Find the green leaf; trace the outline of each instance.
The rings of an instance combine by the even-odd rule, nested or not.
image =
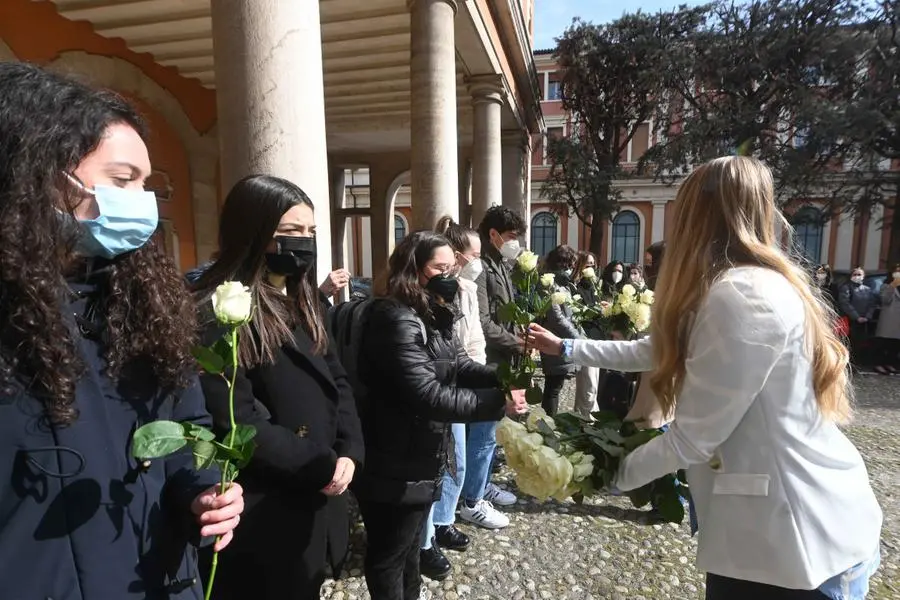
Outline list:
[[[621,421],[615,413],[610,411],[596,411],[591,414],[595,421],[595,427],[599,427],[609,423],[614,423],[617,429],[621,426]]]
[[[236,467],[239,469],[243,469],[249,464],[256,449],[255,441],[249,440],[237,448],[240,457],[236,462]]]
[[[240,460],[243,457],[238,448],[232,448],[216,440],[213,444],[216,448],[216,457],[218,461]]]
[[[234,438],[231,437],[231,432],[225,434],[223,442],[224,440],[226,442],[233,439],[233,447],[237,448],[237,447],[242,446],[251,440],[256,436],[257,431],[254,426],[245,424],[237,424],[234,430]]]
[[[208,468],[214,464],[217,451],[215,445],[210,441],[200,439],[189,443],[191,447],[194,460],[194,465],[197,470]]]
[[[213,349],[201,346],[197,346],[192,349],[192,353],[194,357],[203,370],[212,374],[218,374],[223,373],[226,363]]]
[[[212,351],[223,360],[224,366],[233,366],[233,358],[230,334],[227,334],[218,340],[211,348]]]
[[[598,437],[592,437],[591,442],[598,448],[610,456],[615,457],[620,457],[625,455],[625,449],[619,446],[610,443]]]
[[[181,425],[183,429],[184,437],[193,440],[201,440],[210,442],[215,440],[215,434],[210,430],[204,427],[188,422],[182,422]]]
[[[175,452],[184,447],[187,441],[184,435],[184,430],[181,424],[173,421],[155,421],[142,426],[135,431],[132,441],[132,455],[138,459],[148,459],[164,457]]]
[[[503,305],[498,309],[497,318],[502,322],[508,324],[517,324],[517,318],[520,312],[519,308],[513,301]]]
[[[536,405],[541,403],[543,399],[543,394],[540,388],[536,387],[528,387],[525,395],[527,403],[531,405]]]
[[[623,444],[624,446],[629,452],[657,437],[662,434],[657,430],[642,430],[635,434],[624,439]]]

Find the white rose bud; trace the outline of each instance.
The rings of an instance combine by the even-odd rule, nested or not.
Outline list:
[[[636,295],[636,291],[635,287],[630,284],[626,284],[621,290],[621,294],[627,298],[632,298]]]
[[[582,272],[583,278],[589,281],[596,281],[597,277],[595,269],[592,267],[586,267]]]
[[[521,253],[517,260],[520,270],[527,273],[532,271],[537,267],[538,261],[538,256],[532,252],[526,250]]]
[[[654,292],[648,289],[642,292],[640,296],[640,302],[647,305],[652,305],[654,302]]]
[[[540,281],[541,285],[546,288],[550,288],[554,284],[555,280],[555,275],[551,273],[547,273],[541,276]]]
[[[252,306],[252,298],[249,287],[245,286],[240,282],[234,281],[229,281],[218,286],[212,298],[213,307],[216,318],[220,323],[228,325],[239,325],[247,322],[250,318]]]

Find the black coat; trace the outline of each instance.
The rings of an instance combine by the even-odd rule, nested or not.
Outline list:
[[[429,504],[439,497],[441,475],[447,464],[450,423],[500,420],[506,402],[493,368],[478,364],[467,357],[453,331],[454,314],[448,307],[433,307],[437,320],[426,324],[427,340],[423,338],[422,322],[411,308],[391,300],[380,300],[372,307],[364,333],[360,361],[361,378],[368,390],[365,411],[361,414],[366,445],[367,461],[361,477],[355,480],[354,493],[372,501],[408,504]]]
[[[299,326],[294,333],[294,344],[286,344],[278,351],[274,364],[238,370],[235,389],[235,421],[257,427],[256,448],[252,461],[237,477],[245,491],[246,508],[232,546],[220,558],[220,563],[214,595],[219,598],[296,599],[317,598],[327,563],[338,572],[348,550],[349,520],[346,496],[328,497],[320,492],[332,480],[338,457],[349,457],[360,467],[365,453],[352,390],[344,370],[332,351],[315,355],[311,338]],[[200,379],[218,434],[228,430],[229,423],[227,387],[221,376],[205,375]],[[204,342],[211,345],[224,331],[213,324],[205,331]]]
[[[485,338],[487,363],[494,365],[508,361],[516,355],[521,353],[521,344],[513,326],[501,323],[498,314],[501,307],[515,298],[515,289],[510,277],[510,273],[499,253],[489,241],[483,241],[484,251],[481,258],[484,268],[483,273],[476,279],[480,321]]]
[[[78,337],[78,350],[86,368],[74,392],[78,419],[66,427],[49,426],[39,401],[21,385],[9,395],[0,390],[0,596],[5,600],[111,600],[142,599],[191,600],[203,598],[196,567],[196,546],[200,532],[189,509],[198,493],[218,482],[218,471],[196,471],[188,449],[142,466],[130,455],[131,437],[138,425],[161,419],[210,425],[197,381],[175,395],[162,392],[148,366],[136,364],[115,382],[104,375],[103,322],[99,308]],[[105,291],[105,275],[100,273],[70,286],[81,295],[67,306],[67,315],[88,315],[87,304],[96,302]]]

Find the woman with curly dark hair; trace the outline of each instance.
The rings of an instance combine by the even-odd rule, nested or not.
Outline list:
[[[458,293],[457,260],[449,240],[436,232],[422,231],[410,234],[393,250],[386,279],[379,283],[378,298],[371,307],[362,338],[359,374],[368,391],[361,417],[366,449],[366,467],[352,485],[367,529],[365,576],[372,600],[417,600],[421,583],[419,542],[431,504],[441,496],[441,473],[446,464],[451,423],[500,420],[506,406],[511,415],[525,410],[524,392],[505,402],[494,368],[479,364],[467,356],[453,332],[458,312],[453,305]]]
[[[210,299],[217,286],[226,281],[241,281],[253,291],[255,309],[249,327],[251,335],[241,336],[234,402],[236,421],[256,427],[254,456],[237,480],[245,487],[247,504],[238,538],[219,559],[219,573],[213,596],[219,600],[318,600],[328,563],[338,575],[348,548],[350,522],[345,492],[363,458],[363,441],[351,384],[330,343],[324,327],[323,304],[316,281],[316,227],[312,200],[294,183],[271,175],[251,175],[237,182],[226,198],[221,215],[218,258],[195,283],[196,296],[203,311],[204,342],[213,343],[224,333],[213,318]],[[229,430],[229,389],[221,375],[203,374],[200,381],[218,433]]]
[[[123,98],[22,63],[0,63],[0,565],[0,586],[5,597],[121,599],[199,599],[194,545],[202,537],[222,535],[218,548],[227,546],[243,506],[241,487],[216,495],[217,472],[195,470],[189,450],[155,461],[136,462],[130,453],[131,436],[139,425],[161,419],[209,424],[190,354],[195,329],[194,308],[175,267],[150,240],[158,221],[155,195],[142,189],[151,169],[140,118]]]

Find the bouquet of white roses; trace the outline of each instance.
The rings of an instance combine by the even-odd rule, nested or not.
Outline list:
[[[531,412],[524,424],[504,417],[496,431],[497,442],[503,446],[508,464],[515,474],[516,482],[520,490],[541,500],[552,498],[561,501],[572,496],[577,502],[611,487],[621,459],[629,452],[661,434],[656,430],[637,431],[632,424],[624,424],[610,413],[601,412],[593,413],[596,421],[590,422],[574,414],[564,413],[551,418],[539,407],[532,407]],[[684,517],[682,498],[689,498],[689,491],[685,485],[676,481],[685,479],[673,473],[626,494],[636,508],[652,503],[668,522],[681,523]]]
[[[624,338],[631,338],[638,334],[646,332],[649,328],[651,320],[651,307],[654,301],[654,294],[650,289],[639,292],[631,284],[626,284],[613,298],[611,302],[604,301],[594,306],[580,306],[574,311],[578,324],[588,331],[593,330],[602,332],[608,338],[612,332],[619,332]]]
[[[530,251],[523,251],[517,259],[511,278],[518,293],[513,300],[499,308],[498,317],[502,322],[513,325],[519,331],[524,332],[530,323],[542,320],[553,305],[571,302],[571,296],[567,290],[557,287],[553,273],[539,274],[537,268],[538,256]],[[539,404],[543,398],[541,388],[535,385],[533,379],[537,369],[537,365],[526,345],[522,355],[507,363],[501,363],[498,368],[498,376],[504,389],[508,391],[522,389],[526,390],[526,399],[531,404]]]

